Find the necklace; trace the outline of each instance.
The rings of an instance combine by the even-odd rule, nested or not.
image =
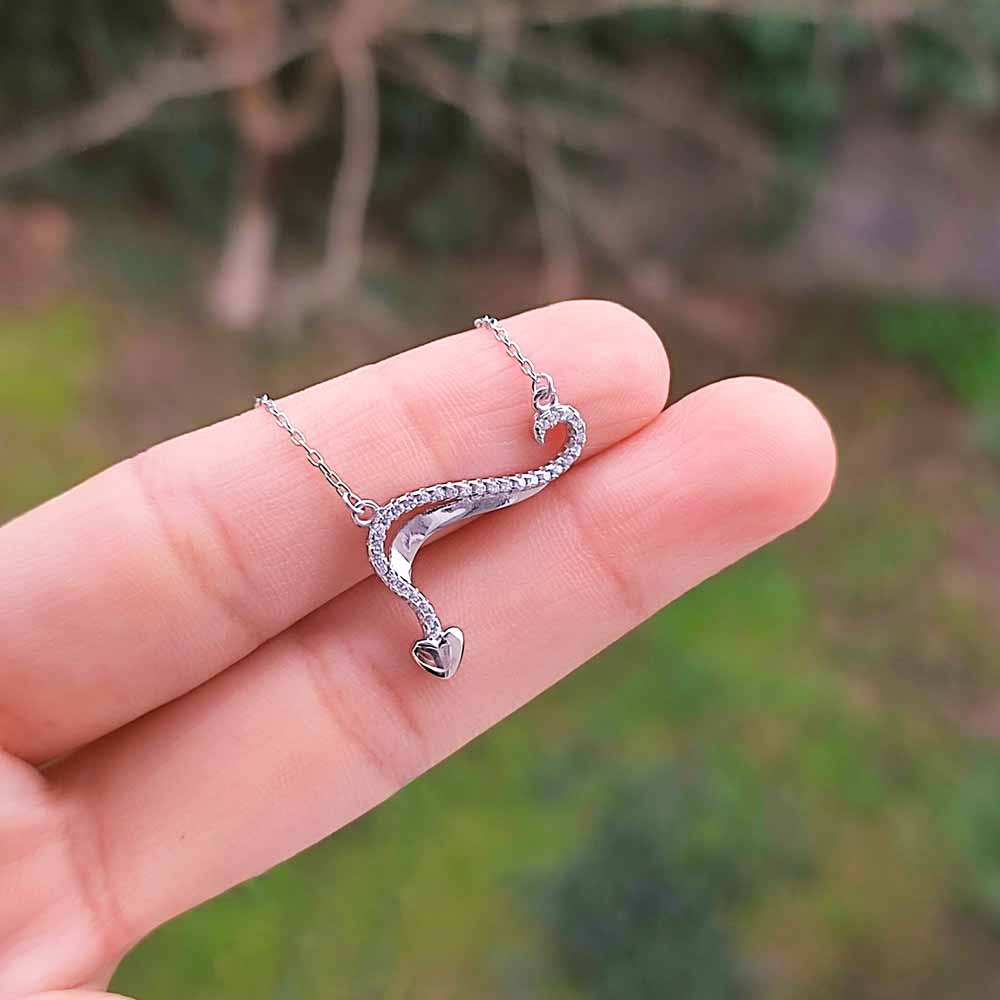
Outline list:
[[[566,471],[578,459],[586,439],[585,421],[574,407],[559,403],[552,376],[538,371],[495,317],[485,316],[476,320],[475,327],[489,330],[532,383],[533,437],[542,445],[549,430],[559,424],[567,424],[568,434],[563,447],[553,459],[524,473],[434,484],[404,493],[382,505],[360,496],[342,479],[268,395],[258,396],[255,404],[269,412],[289,435],[292,443],[303,449],[308,462],[321,473],[350,511],[355,524],[368,530],[368,557],[377,577],[395,594],[407,602],[417,618],[424,635],[412,647],[412,657],[426,672],[443,679],[453,677],[461,662],[465,645],[464,633],[457,625],[444,628],[431,602],[412,581],[412,565],[420,548],[431,536],[452,525],[512,505],[534,496]],[[396,530],[386,551],[386,543],[393,524],[411,514]]]

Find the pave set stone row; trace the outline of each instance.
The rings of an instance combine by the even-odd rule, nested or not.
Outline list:
[[[514,475],[465,480],[434,485],[414,490],[395,498],[377,510],[369,528],[368,545],[369,559],[376,573],[392,592],[407,601],[419,620],[426,639],[438,639],[442,633],[442,625],[431,603],[417,587],[403,579],[390,566],[385,550],[385,542],[389,527],[398,517],[426,504],[491,495],[507,496],[512,493],[542,487],[562,475],[579,457],[586,439],[585,422],[573,407],[556,405],[538,413],[535,418],[534,433],[536,440],[543,442],[547,431],[560,423],[567,424],[569,431],[565,445],[551,461],[531,471]]]

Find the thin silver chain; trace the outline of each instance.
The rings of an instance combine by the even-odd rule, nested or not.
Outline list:
[[[308,462],[319,471],[349,509],[356,524],[363,527],[368,525],[379,506],[375,501],[361,497],[331,468],[318,450],[309,445],[302,431],[298,429],[269,396],[265,393],[256,398],[255,405],[268,411],[288,434],[293,444],[303,449]]]
[[[359,496],[326,461],[320,452],[309,444],[303,432],[294,425],[289,418],[265,392],[255,399],[255,405],[269,412],[282,429],[286,431],[294,445],[303,449],[308,462],[320,472],[351,512],[352,518],[358,526],[369,527],[380,505],[373,500]],[[538,371],[495,317],[483,316],[475,321],[475,327],[488,329],[530,380],[532,384],[532,403],[537,412],[544,411],[558,404],[553,378],[546,373]]]
[[[509,357],[516,361],[524,374],[531,379],[533,394],[533,406],[539,411],[550,408],[558,403],[553,379],[549,374],[538,371],[534,365],[523,353],[518,345],[513,341],[508,332],[495,317],[487,315],[475,320],[475,328],[484,328],[490,330],[495,338],[505,349]]]

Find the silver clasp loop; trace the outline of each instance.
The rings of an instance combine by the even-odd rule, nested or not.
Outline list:
[[[359,527],[366,528],[370,526],[381,506],[371,499],[361,499],[355,504],[350,504],[353,522]]]
[[[552,377],[548,373],[540,372],[532,380],[533,389],[532,402],[534,409],[540,413],[558,405],[558,397],[556,393]]]

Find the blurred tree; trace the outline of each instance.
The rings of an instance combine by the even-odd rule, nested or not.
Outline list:
[[[725,923],[726,907],[747,890],[747,879],[727,838],[713,836],[716,818],[710,801],[683,775],[673,773],[622,790],[603,809],[588,844],[546,891],[542,909],[558,956],[582,995],[600,1000],[683,997],[687,1000],[738,1000],[750,993],[750,979]]]
[[[734,225],[787,234],[809,203],[804,196],[844,122],[860,116],[936,123],[942,108],[960,108],[986,119],[997,112],[1000,8],[989,0],[917,0],[853,5],[848,15],[838,0],[686,0],[676,3],[618,0],[417,0],[380,5],[353,0],[100,0],[69,3],[41,0],[0,10],[0,177],[15,191],[62,191],[77,199],[132,188],[226,234],[209,299],[216,315],[231,326],[250,327],[266,317],[294,323],[355,285],[369,207],[398,231],[428,241],[480,240],[529,199],[547,264],[548,295],[572,293],[585,254],[603,256],[643,293],[661,295],[718,250],[720,233],[734,246]],[[282,231],[312,248],[315,262],[288,275],[277,258]],[[978,269],[955,265],[948,280],[990,286]],[[830,242],[829,220],[848,217],[836,206],[809,235]],[[810,259],[819,271],[825,256],[795,245],[790,260]],[[184,99],[193,112],[171,109],[168,141],[161,108]],[[916,167],[937,154],[913,138]],[[881,253],[903,257],[889,233]],[[790,259],[778,256],[771,268],[784,274]],[[956,170],[974,158],[956,149]]]

